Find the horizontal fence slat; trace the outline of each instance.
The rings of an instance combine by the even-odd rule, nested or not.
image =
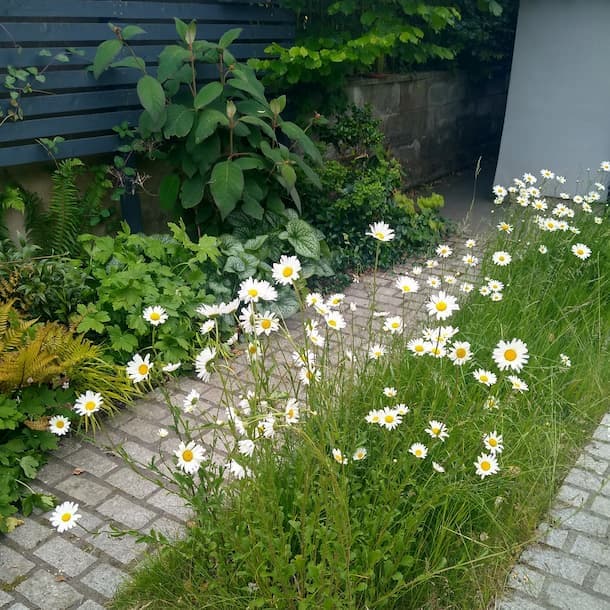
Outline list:
[[[98,42],[113,37],[106,23],[61,23],[55,22],[11,23],[9,30],[13,38],[23,46],[29,43],[62,43],[66,46],[77,46],[77,44],[94,41]],[[294,32],[285,24],[277,25],[252,25],[246,24],[239,26],[243,29],[239,40],[274,40],[278,38],[285,38],[293,36]],[[145,33],[138,40],[174,41],[176,37],[176,31],[173,24],[144,24]],[[238,27],[236,23],[206,23],[198,25],[198,39],[218,40],[228,29]]]
[[[41,68],[49,65],[52,58],[45,56],[40,56],[40,47],[31,47],[18,49],[14,48],[0,48],[0,71],[5,66],[10,65],[20,67],[34,66]],[[269,43],[242,43],[236,42],[229,48],[237,59],[245,59],[264,56],[264,50]],[[134,40],[131,45],[135,53],[141,57],[148,63],[155,63],[164,47],[160,45],[143,45]],[[97,46],[82,46],[78,49],[84,51],[83,55],[71,55],[69,63],[65,64],[66,67],[87,66],[91,64],[96,52]],[[65,47],[44,47],[53,55],[65,52]],[[58,62],[54,61],[50,64],[54,67],[58,67]],[[124,56],[128,56],[126,50]]]
[[[0,143],[9,143],[44,137],[52,137],[63,134],[74,134],[109,130],[123,121],[127,121],[132,125],[137,123],[141,111],[137,110],[130,111],[119,111],[82,115],[36,119],[11,123],[5,123],[0,130]]]
[[[119,136],[115,134],[69,140],[59,144],[59,153],[53,156],[58,159],[77,157],[105,153],[116,149],[121,143]],[[40,144],[24,144],[26,145],[0,148],[0,167],[13,166],[46,161],[50,160],[49,154]]]
[[[293,22],[294,16],[291,12],[268,3],[254,6],[244,3],[213,3],[207,4],[192,2],[169,2],[98,0],[49,0],[43,4],[38,0],[2,0],[0,7],[0,17],[17,18],[37,18],[43,16],[54,19],[59,19],[63,17],[90,19],[105,19],[109,21],[120,18],[138,20],[167,19],[180,18],[184,20],[203,19],[219,21],[239,18],[243,23],[252,20]]]

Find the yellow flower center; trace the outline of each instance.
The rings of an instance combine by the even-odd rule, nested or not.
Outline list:
[[[403,292],[409,292],[411,291],[411,287],[408,285],[403,285],[402,288]]]
[[[493,447],[495,447],[499,444],[498,443],[496,439],[492,437],[488,439],[488,444]]]
[[[194,456],[192,451],[187,449],[188,450],[183,451],[182,456],[183,461],[188,462],[192,461]]]
[[[293,409],[289,409],[287,412],[287,417],[291,419],[294,417],[294,411]]]
[[[379,416],[373,416],[371,420],[374,423],[378,423],[379,421]]]
[[[420,344],[416,345],[415,348],[414,348],[416,352],[420,352],[420,353],[425,351],[425,349],[423,345]]]
[[[258,290],[254,288],[250,288],[248,291],[248,295],[253,298],[255,298],[257,295],[258,297]]]
[[[584,250],[582,248],[578,248],[577,250],[577,254],[579,255],[583,255],[584,254]]]
[[[149,370],[149,366],[147,364],[143,363],[139,365],[138,369],[138,373],[141,375],[145,375],[147,374]]]
[[[480,381],[484,383],[486,383],[489,379],[490,378],[486,375],[481,375],[480,377]]]
[[[391,327],[394,329],[398,329],[400,327],[400,323],[396,321],[394,321],[393,323],[392,321]]]
[[[261,327],[264,329],[269,329],[271,326],[271,321],[268,319],[263,319],[261,323]]]
[[[150,315],[150,319],[153,321],[157,321],[160,320],[161,316],[158,312],[152,312]]]
[[[332,327],[336,327],[337,324],[336,320],[332,319],[329,319],[328,321],[328,325]]]
[[[390,414],[386,414],[384,417],[384,421],[387,423],[392,423],[396,420],[395,419],[394,415]]]
[[[61,521],[66,522],[70,521],[71,517],[72,519],[72,514],[68,512],[61,514]]]
[[[64,427],[65,424],[63,420],[59,420],[55,422],[55,426],[60,429]]]
[[[517,353],[514,349],[510,348],[504,352],[504,356],[506,360],[510,362],[514,361],[517,357]]]
[[[447,303],[443,301],[437,302],[435,306],[438,311],[445,311],[447,308]]]
[[[282,272],[282,275],[287,278],[292,276],[293,274],[293,268],[289,266],[285,266]]]
[[[376,232],[375,233],[375,237],[380,240],[382,240],[385,238],[385,234],[383,232],[379,231],[378,231]]]
[[[257,350],[257,347],[254,345],[249,345],[248,349],[250,354],[256,354]]]
[[[420,457],[422,454],[422,450],[420,449],[416,449],[415,451],[415,455],[418,457]]]
[[[432,431],[435,436],[438,436],[440,434],[441,430],[439,427],[434,427],[433,426]]]
[[[486,460],[481,462],[480,467],[483,471],[487,471],[491,469],[491,464],[490,462]]]
[[[457,348],[455,353],[457,358],[464,358],[467,354],[467,350],[461,347],[459,348]]]
[[[85,410],[87,411],[91,411],[95,410],[96,407],[96,403],[93,401],[87,401],[84,406]]]

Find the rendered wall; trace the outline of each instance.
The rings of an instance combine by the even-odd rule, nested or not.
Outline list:
[[[596,171],[601,161],[610,159],[610,79],[608,75],[608,60],[610,56],[610,0],[522,0],[520,5],[507,106],[495,182],[503,185],[526,171],[536,172],[545,167],[569,178],[564,190],[577,192],[577,180],[587,181],[587,167]]]
[[[360,79],[351,83],[347,90],[349,99],[358,105],[371,104],[375,116],[382,119],[383,129],[393,152],[401,161],[405,170],[407,184],[418,184],[475,164],[479,156],[495,159],[499,145],[507,93],[507,77],[498,77],[482,81],[474,81],[464,72],[431,71],[402,75],[392,75],[379,79]]]

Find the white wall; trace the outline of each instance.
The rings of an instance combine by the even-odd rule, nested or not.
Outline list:
[[[610,0],[521,0],[520,5],[508,99],[495,183],[505,185],[514,177],[526,171],[537,172],[541,169],[548,168],[569,178],[564,190],[577,193],[577,180],[587,181],[587,167],[596,173],[599,163],[610,158]]]

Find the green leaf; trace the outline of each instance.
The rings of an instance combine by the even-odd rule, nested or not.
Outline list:
[[[271,110],[275,115],[279,115],[284,109],[286,105],[286,97],[287,96],[283,95],[270,101],[269,105],[270,105]]]
[[[287,186],[287,190],[290,192],[294,187],[296,183],[296,173],[292,166],[286,164],[280,165],[280,172],[285,181]]]
[[[240,117],[239,121],[243,122],[248,124],[257,126],[264,131],[267,136],[275,142],[277,137],[273,128],[264,120],[258,117],[245,115],[245,116]]]
[[[137,69],[145,73],[146,68],[144,60],[139,57],[129,56],[113,63],[109,66],[113,68],[118,68],[122,67],[131,68]]]
[[[199,110],[208,105],[222,94],[223,90],[223,86],[221,82],[216,81],[207,84],[200,89],[195,98],[194,103],[195,109]]]
[[[313,228],[308,223],[301,219],[291,219],[286,226],[286,230],[284,235],[280,234],[280,238],[286,239],[293,247],[297,254],[309,258],[319,258],[320,254],[320,248],[319,241]]]
[[[159,120],[165,109],[165,93],[162,86],[156,79],[149,75],[145,75],[138,80],[137,87],[137,91],[138,97],[142,105],[154,121]]]
[[[131,354],[137,349],[139,342],[136,336],[130,333],[124,333],[120,327],[115,325],[107,329],[111,344],[112,349],[119,351],[123,351]]]
[[[146,33],[144,29],[136,25],[129,25],[121,28],[121,37],[125,40],[129,40],[135,36]]]
[[[172,210],[176,203],[180,188],[180,179],[178,175],[174,174],[170,174],[165,176],[161,182],[159,189],[159,198],[161,207],[166,210]]]
[[[233,28],[224,33],[218,42],[218,46],[223,49],[225,49],[231,45],[241,34],[243,28]]]
[[[194,110],[185,106],[177,104],[170,104],[167,108],[167,119],[164,126],[164,132],[166,139],[173,136],[180,137],[185,137],[191,130],[195,116]]]
[[[231,161],[227,160],[216,164],[212,170],[210,186],[210,190],[223,220],[224,220],[235,207],[242,195],[244,184],[244,178],[243,173],[240,167]]]
[[[174,17],[175,24],[177,33],[180,39],[184,42],[188,28],[188,26],[185,22],[178,18]]]
[[[302,158],[297,155],[294,155],[293,158],[296,163],[303,172],[310,182],[318,188],[322,189],[322,184],[320,179],[318,175]]]
[[[235,163],[244,171],[255,169],[264,169],[265,165],[261,157],[252,155],[253,156],[245,156],[236,158],[233,162]]]
[[[188,209],[194,207],[200,203],[203,198],[205,185],[204,179],[199,173],[193,177],[188,179],[183,182],[181,190],[181,203],[183,208]]]
[[[256,199],[248,196],[244,196],[244,202],[241,208],[245,214],[257,220],[262,220],[264,215],[265,210]]]
[[[288,121],[284,121],[280,124],[280,128],[287,137],[297,142],[303,150],[315,163],[320,164],[322,163],[322,158],[320,153],[314,143],[298,125]]]
[[[39,464],[38,460],[32,456],[25,456],[20,459],[19,463],[21,468],[26,476],[31,479],[35,478],[38,470]]]
[[[228,118],[222,113],[217,110],[211,109],[205,109],[199,116],[199,117],[195,133],[195,142],[198,144],[214,133],[218,124],[228,126]]]
[[[121,50],[123,45],[121,41],[117,39],[103,41],[97,48],[93,63],[93,74],[96,79],[107,69]]]

